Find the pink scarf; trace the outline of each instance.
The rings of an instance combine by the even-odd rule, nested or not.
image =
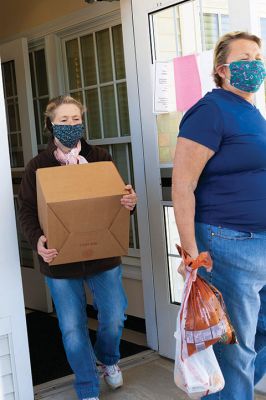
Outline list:
[[[78,164],[83,164],[88,163],[86,159],[83,156],[79,155],[79,154],[81,150],[81,142],[79,141],[77,145],[77,146],[72,149],[68,153],[64,153],[58,146],[54,152],[55,159],[56,157],[57,161],[59,161],[61,165]]]

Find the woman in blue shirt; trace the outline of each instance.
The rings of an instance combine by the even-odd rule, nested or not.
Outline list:
[[[214,64],[213,75],[217,88],[208,93],[185,114],[181,122],[174,163],[172,192],[175,215],[182,247],[195,259],[200,251],[209,250],[213,260],[213,268],[211,272],[199,271],[222,292],[231,319],[240,345],[226,346],[218,343],[214,348],[225,379],[225,387],[221,392],[204,397],[209,399],[238,400],[252,400],[254,396],[254,386],[266,372],[266,121],[254,104],[254,94],[262,84],[266,75],[261,49],[261,42],[259,38],[245,32],[233,32],[223,36],[217,44],[214,53]]]

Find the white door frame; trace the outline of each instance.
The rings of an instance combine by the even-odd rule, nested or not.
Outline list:
[[[157,320],[156,315],[156,308],[154,284],[154,275],[152,253],[153,243],[151,242],[150,225],[150,214],[151,204],[148,203],[148,196],[147,192],[148,186],[144,176],[145,166],[144,153],[143,149],[144,145],[143,124],[142,125],[141,104],[139,94],[138,70],[136,56],[136,46],[132,16],[131,0],[124,0],[120,2],[123,34],[125,64],[127,80],[128,103],[131,132],[131,139],[134,170],[135,184],[139,199],[138,204],[138,214],[139,236],[141,257],[142,277],[147,340],[148,346],[155,350],[158,350]],[[157,153],[152,151],[151,157]],[[145,38],[143,45],[146,45]],[[155,197],[158,198],[158,192]]]
[[[156,2],[152,0],[133,0],[125,2],[121,2],[122,22],[125,26],[124,30],[126,70],[128,79],[128,94],[130,115],[132,123],[136,130],[132,135],[132,145],[136,145],[133,153],[138,154],[143,158],[146,181],[141,183],[146,186],[145,195],[147,204],[139,204],[139,210],[142,210],[144,219],[140,218],[139,229],[140,234],[141,250],[144,295],[145,305],[145,316],[147,323],[147,334],[156,337],[156,329],[158,337],[158,349],[161,355],[171,357],[174,346],[174,337],[172,341],[173,347],[171,347],[171,341],[164,341],[165,332],[174,332],[175,318],[168,317],[176,314],[178,308],[170,303],[170,298],[167,268],[167,257],[165,243],[165,233],[162,202],[161,180],[159,164],[158,142],[156,120],[153,114],[153,102],[151,54],[148,13],[152,10],[156,11],[165,6],[166,2]],[[130,7],[130,2],[132,6],[131,14],[126,20],[125,13]],[[171,311],[165,312],[166,297],[169,301],[167,305]],[[134,33],[133,40],[129,34],[129,25]],[[153,306],[154,312],[150,315],[150,310]],[[171,4],[168,0],[167,5]]]

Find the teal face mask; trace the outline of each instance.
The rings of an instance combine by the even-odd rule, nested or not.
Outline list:
[[[224,64],[225,66],[229,66],[230,71],[231,75],[230,80],[230,84],[234,87],[240,90],[253,93],[258,91],[266,76],[266,72],[264,63],[260,60],[246,61],[248,60],[243,60],[239,61],[235,61],[228,64]]]
[[[74,148],[83,135],[84,129],[84,124],[68,125],[56,124],[52,124],[53,134],[65,147],[70,148]]]

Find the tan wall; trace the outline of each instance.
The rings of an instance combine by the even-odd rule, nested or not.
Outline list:
[[[22,32],[27,31],[37,26],[48,22],[84,8],[93,7],[94,5],[85,3],[85,0],[9,0],[5,1],[1,1],[0,16],[0,39]]]

